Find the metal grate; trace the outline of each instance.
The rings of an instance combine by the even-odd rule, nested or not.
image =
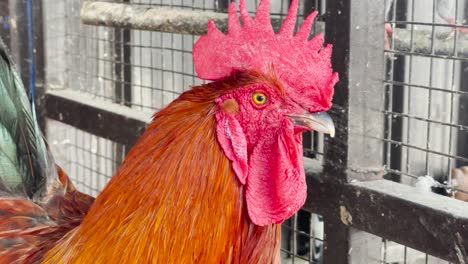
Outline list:
[[[383,239],[381,247],[381,258],[380,262],[383,264],[450,264],[452,263],[437,258],[430,255],[413,249],[396,243],[394,242]]]
[[[385,52],[387,59],[384,86],[386,94],[386,103],[383,112],[386,122],[386,131],[384,141],[386,145],[386,153],[384,162],[389,172],[386,176],[390,179],[434,191],[449,196],[453,195],[454,191],[463,192],[468,190],[458,188],[452,177],[453,168],[467,164],[468,158],[467,135],[468,123],[463,113],[467,103],[467,92],[466,71],[468,64],[468,59],[465,46],[468,35],[462,31],[467,31],[466,26],[459,26],[466,23],[467,9],[466,1],[446,1],[442,0],[426,1],[411,0],[407,1],[386,0],[386,23],[391,26],[393,33],[389,40],[389,45]],[[382,263],[448,263],[431,256],[383,239],[382,246]],[[462,179],[458,178],[458,185]]]
[[[53,154],[56,161],[67,173],[72,179],[73,184],[81,191],[93,196],[97,196],[111,178],[119,166],[126,152],[125,146],[119,144],[93,135],[56,121],[48,120],[48,140]]]
[[[386,103],[383,112],[386,122],[386,133],[384,139],[386,150],[385,164],[389,173],[387,178],[407,184],[416,184],[420,176],[430,176],[437,181],[433,185],[442,189],[445,194],[450,194],[452,189],[462,192],[452,180],[452,169],[456,167],[466,165],[468,160],[468,148],[466,143],[468,123],[464,113],[468,103],[467,98],[468,92],[466,74],[468,63],[466,40],[468,39],[466,22],[467,8],[466,1],[435,0],[431,1],[411,0],[407,1],[387,0],[386,7],[387,23],[391,26],[393,33],[389,40],[389,46],[385,52],[387,57],[386,72],[384,76],[384,87],[386,94]]]
[[[80,5],[80,1],[68,0],[63,1],[47,0],[44,1],[45,19],[45,47],[47,61],[46,70],[46,74],[48,89],[70,89],[91,94],[103,100],[111,101],[115,100],[114,89],[117,81],[114,76],[113,68],[116,61],[112,59],[114,55],[112,51],[115,42],[111,28],[97,27],[92,27],[81,24],[79,16]]]
[[[442,0],[426,1],[411,0],[407,1],[386,0],[386,23],[391,26],[393,33],[389,40],[389,45],[385,52],[387,59],[384,86],[386,94],[386,103],[383,112],[386,122],[386,132],[384,140],[386,147],[385,163],[388,172],[387,177],[393,180],[423,188],[451,196],[455,191],[464,192],[468,190],[458,188],[452,177],[453,168],[467,164],[468,158],[467,135],[468,123],[463,113],[467,103],[467,92],[466,71],[468,64],[465,44],[468,36],[463,31],[467,30],[466,26],[458,27],[466,23],[467,9],[466,1],[446,1]],[[448,263],[432,256],[383,239],[382,246],[382,263]]]
[[[288,220],[282,225],[282,242],[281,255],[283,262],[281,263],[323,263],[324,230],[324,224],[322,216],[316,214],[312,214],[301,209],[298,213]]]

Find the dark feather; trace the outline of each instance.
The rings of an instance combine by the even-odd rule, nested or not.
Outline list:
[[[31,198],[37,198],[41,196],[45,193],[48,180],[52,179],[56,180],[56,173],[51,156],[49,155],[46,143],[42,135],[36,120],[35,110],[31,108],[30,102],[27,96],[26,91],[10,57],[8,55],[4,43],[0,41],[0,163],[3,169],[0,169],[0,192],[6,192],[11,194],[20,195]]]

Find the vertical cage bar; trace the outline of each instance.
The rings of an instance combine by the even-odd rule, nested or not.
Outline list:
[[[348,161],[347,157],[348,147],[346,143],[348,140],[348,135],[347,131],[348,119],[349,92],[348,88],[349,82],[349,69],[348,69],[350,42],[350,26],[338,26],[341,25],[350,25],[351,5],[349,1],[331,0],[326,3],[327,17],[325,38],[327,43],[333,43],[335,46],[332,56],[332,62],[334,70],[340,74],[340,81],[334,88],[340,92],[335,93],[333,101],[334,105],[331,114],[336,126],[336,131],[335,138],[328,138],[325,150],[324,165],[324,174],[331,177],[335,177],[337,181],[343,182],[347,182],[346,169]],[[349,259],[348,252],[350,247],[349,234],[349,228],[343,224],[335,217],[324,215],[324,228],[325,232],[324,255],[324,263],[348,263]],[[340,9],[340,13],[336,12]]]
[[[9,9],[10,19],[15,20],[17,26],[10,29],[10,42],[15,44],[10,46],[12,55],[18,66],[21,76],[23,82],[29,91],[29,85],[32,73],[31,70],[31,61],[35,63],[34,71],[35,77],[36,103],[37,117],[39,125],[43,133],[45,133],[45,113],[44,108],[45,90],[45,79],[44,42],[43,25],[42,2],[33,2],[31,10],[32,19],[31,23],[34,28],[32,39],[29,38],[28,31],[27,0],[13,0],[2,4],[2,6],[7,7],[6,4],[9,3]],[[36,60],[31,60],[29,44],[34,41],[33,54]]]
[[[457,61],[452,59],[452,68],[453,72],[452,73],[450,90],[453,92],[455,91],[455,86],[457,66]],[[455,161],[451,158],[447,158],[447,172],[449,172],[449,175],[447,179],[448,186],[452,186],[452,176],[451,167],[455,165]],[[455,96],[454,92],[450,96],[450,111],[449,124],[453,124],[454,120]],[[454,134],[451,127],[450,129],[449,136],[449,142],[448,153],[450,156],[453,152],[453,141]],[[455,0],[455,21],[458,16],[459,5],[458,0]],[[454,41],[453,52],[454,56],[457,56],[457,41]],[[459,32],[455,30],[454,34],[454,38],[457,40],[459,37]]]
[[[131,32],[129,29],[119,28],[114,29],[114,55],[115,61],[114,65],[115,75],[116,78],[114,83],[115,87],[115,102],[121,104],[128,106],[132,106],[132,87],[131,74],[132,76],[131,67],[131,47],[129,46],[131,39]],[[126,155],[124,146],[117,143],[114,155],[114,160],[116,160],[116,164],[121,164]],[[123,0],[123,3],[129,3],[129,0]]]
[[[374,137],[382,138],[384,125],[383,117],[380,111],[383,104],[382,73],[384,69],[384,1],[347,1],[333,0],[326,3],[327,16],[326,21],[326,42],[334,45],[332,60],[333,67],[340,75],[340,81],[335,87],[334,106],[331,112],[336,126],[336,136],[332,139],[328,138],[328,144],[325,152],[324,177],[332,181],[337,181],[343,184],[353,180],[365,180],[376,179],[382,177],[383,143]],[[326,243],[324,255],[324,263],[378,263],[380,248],[379,238],[357,230],[351,229],[343,223],[340,217],[346,210],[339,198],[338,203],[325,217],[325,227]]]
[[[461,157],[468,157],[468,139],[466,130],[461,129],[458,131],[457,142],[457,155]],[[468,125],[468,115],[466,115],[466,107],[468,107],[468,96],[460,96],[459,99],[458,124],[466,126]],[[468,92],[468,74],[461,74],[459,83],[461,92]],[[460,67],[464,72],[464,69],[468,69],[468,61],[463,59],[460,63]],[[456,159],[456,167],[467,166],[468,162]],[[464,20],[468,15],[468,4],[465,4],[464,11],[464,15],[465,13]],[[455,54],[456,57],[459,54]]]
[[[0,2],[0,36],[4,42],[7,47],[10,47],[11,43],[10,42],[10,31],[11,27],[10,20],[10,11],[9,4],[10,6],[9,0],[5,0]]]
[[[404,56],[391,54],[391,59],[387,61],[387,73],[394,82],[404,83],[405,79],[405,60]],[[399,115],[389,115],[389,123],[386,124],[385,131],[389,131],[386,137],[393,141],[400,142],[403,140],[403,118]],[[404,109],[404,85],[397,85],[392,83],[390,86],[391,103],[388,110],[394,113],[403,113]],[[395,144],[389,143],[391,144],[386,144],[390,157],[388,165],[390,169],[401,171],[402,159],[402,148]],[[407,17],[407,7],[403,1],[394,0],[393,6],[394,16],[391,20],[398,21],[406,21]],[[401,178],[401,174],[389,173],[386,178],[400,183]],[[395,24],[393,28],[405,28],[405,24]],[[394,41],[392,41],[393,46]]]
[[[116,80],[114,84],[115,86],[115,99],[116,103],[125,105],[130,106],[132,102],[131,72],[131,48],[129,44],[131,40],[131,33],[129,29],[116,28],[114,31],[114,48],[115,68],[114,66]],[[123,3],[128,3],[130,0],[124,0]]]
[[[28,40],[27,27],[26,4],[26,0],[14,0],[10,2],[11,19],[16,21],[17,25],[21,25],[20,27],[16,27],[11,33],[11,42],[16,44],[14,49],[12,49],[12,55],[17,64],[24,84],[29,84],[29,64],[27,59],[28,57]]]
[[[406,152],[405,154],[406,158],[404,170],[401,162],[403,158],[403,150],[400,146],[399,150],[395,145],[391,145],[393,146],[392,150],[394,155],[400,160],[400,163],[392,164],[389,166],[397,170],[399,168],[406,173],[410,173],[410,148],[406,148]],[[411,84],[407,85],[403,85],[399,87],[402,91],[401,100],[406,99],[407,104],[406,107],[406,113],[411,114],[412,110],[412,106],[411,102],[412,96],[412,88]],[[398,62],[395,69],[395,64],[391,65],[393,67],[386,69],[394,72],[394,78],[396,72],[400,73],[400,78],[404,78],[405,67],[404,58],[403,56],[399,56],[395,59],[400,59],[399,64]],[[406,117],[406,144],[411,144],[412,136],[412,123],[410,119]],[[407,62],[408,72],[408,78],[410,84],[411,82],[413,73],[413,55],[409,55],[409,58]],[[402,176],[401,174],[390,173],[390,179],[396,181],[401,182]],[[414,47],[413,43],[414,30],[414,26],[410,25],[411,29],[410,40],[410,45],[412,51]],[[415,0],[411,0],[411,21],[414,21]],[[403,129],[403,122],[401,122],[403,120],[400,116],[399,120],[400,120],[399,124],[402,132]],[[403,104],[398,110],[398,104],[395,111],[399,111],[402,112],[403,108]],[[406,98],[403,97],[404,92],[407,88]],[[405,6],[403,6],[399,9],[405,9]],[[397,96],[394,100],[398,100]],[[393,112],[394,110],[390,110]],[[400,137],[403,135],[399,135]]]
[[[45,43],[44,34],[43,5],[43,1],[33,1],[32,13],[33,17],[34,32],[33,39],[34,37],[34,42],[35,70],[35,74],[36,82],[35,80],[36,96],[36,107],[37,119],[40,129],[45,136],[46,131],[46,122],[45,99],[46,86],[45,69],[45,51],[44,47]]]
[[[425,157],[425,175],[434,176],[430,170],[431,169],[429,165],[431,157],[428,150],[431,148],[430,142],[432,133],[432,122],[427,122],[427,127],[426,132],[427,138],[425,146],[426,150]],[[432,23],[431,30],[431,42],[430,46],[431,54],[434,54],[434,44],[436,27],[434,26],[435,20],[435,16],[437,11],[436,8],[436,4],[433,0],[432,7],[432,13],[431,20],[432,18],[431,25]],[[432,95],[433,97],[432,89],[429,89],[428,93],[427,108],[427,120],[432,120]],[[429,72],[431,76],[429,78],[429,87],[434,87],[432,74],[434,73],[434,58],[430,56],[429,61]]]
[[[227,12],[229,5],[231,1],[229,0],[216,0],[214,1],[215,5],[215,10],[219,12]]]

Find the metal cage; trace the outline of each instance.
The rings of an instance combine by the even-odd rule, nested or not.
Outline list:
[[[464,263],[468,260],[468,203],[452,198],[455,193],[467,192],[453,176],[455,168],[468,165],[468,120],[464,113],[468,103],[468,25],[468,4],[461,0],[303,0],[300,6],[300,21],[315,9],[321,13],[312,33],[325,32],[326,42],[334,44],[333,65],[341,76],[336,88],[332,113],[337,129],[335,139],[316,133],[304,135],[304,151],[309,196],[303,209],[283,224],[282,257],[284,263]],[[127,0],[115,1],[47,0],[36,2],[32,5],[33,37],[28,36],[27,0],[10,0],[0,3],[1,35],[7,42],[21,71],[24,83],[35,85],[39,119],[58,162],[69,173],[80,190],[93,195],[98,195],[150,121],[152,113],[164,107],[190,86],[201,83],[194,73],[191,52],[197,37],[206,32],[207,21],[212,18],[219,27],[225,29],[228,0]],[[272,21],[275,28],[281,24],[288,10],[289,0],[272,0]],[[257,1],[248,1],[250,11],[256,10]]]

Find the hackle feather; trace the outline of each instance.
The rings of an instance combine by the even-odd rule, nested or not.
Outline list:
[[[82,224],[62,239],[61,243],[47,254],[45,263],[54,263],[60,260],[69,263],[220,263],[274,263],[278,258],[280,233],[279,226],[273,225],[262,227],[254,225],[249,221],[245,207],[244,190],[233,173],[230,162],[225,156],[216,140],[214,112],[216,111],[214,100],[222,94],[247,84],[274,81],[258,73],[247,74],[238,73],[222,81],[194,88],[183,94],[165,109],[155,115],[154,120],[142,137],[128,155],[120,169],[98,198]]]

